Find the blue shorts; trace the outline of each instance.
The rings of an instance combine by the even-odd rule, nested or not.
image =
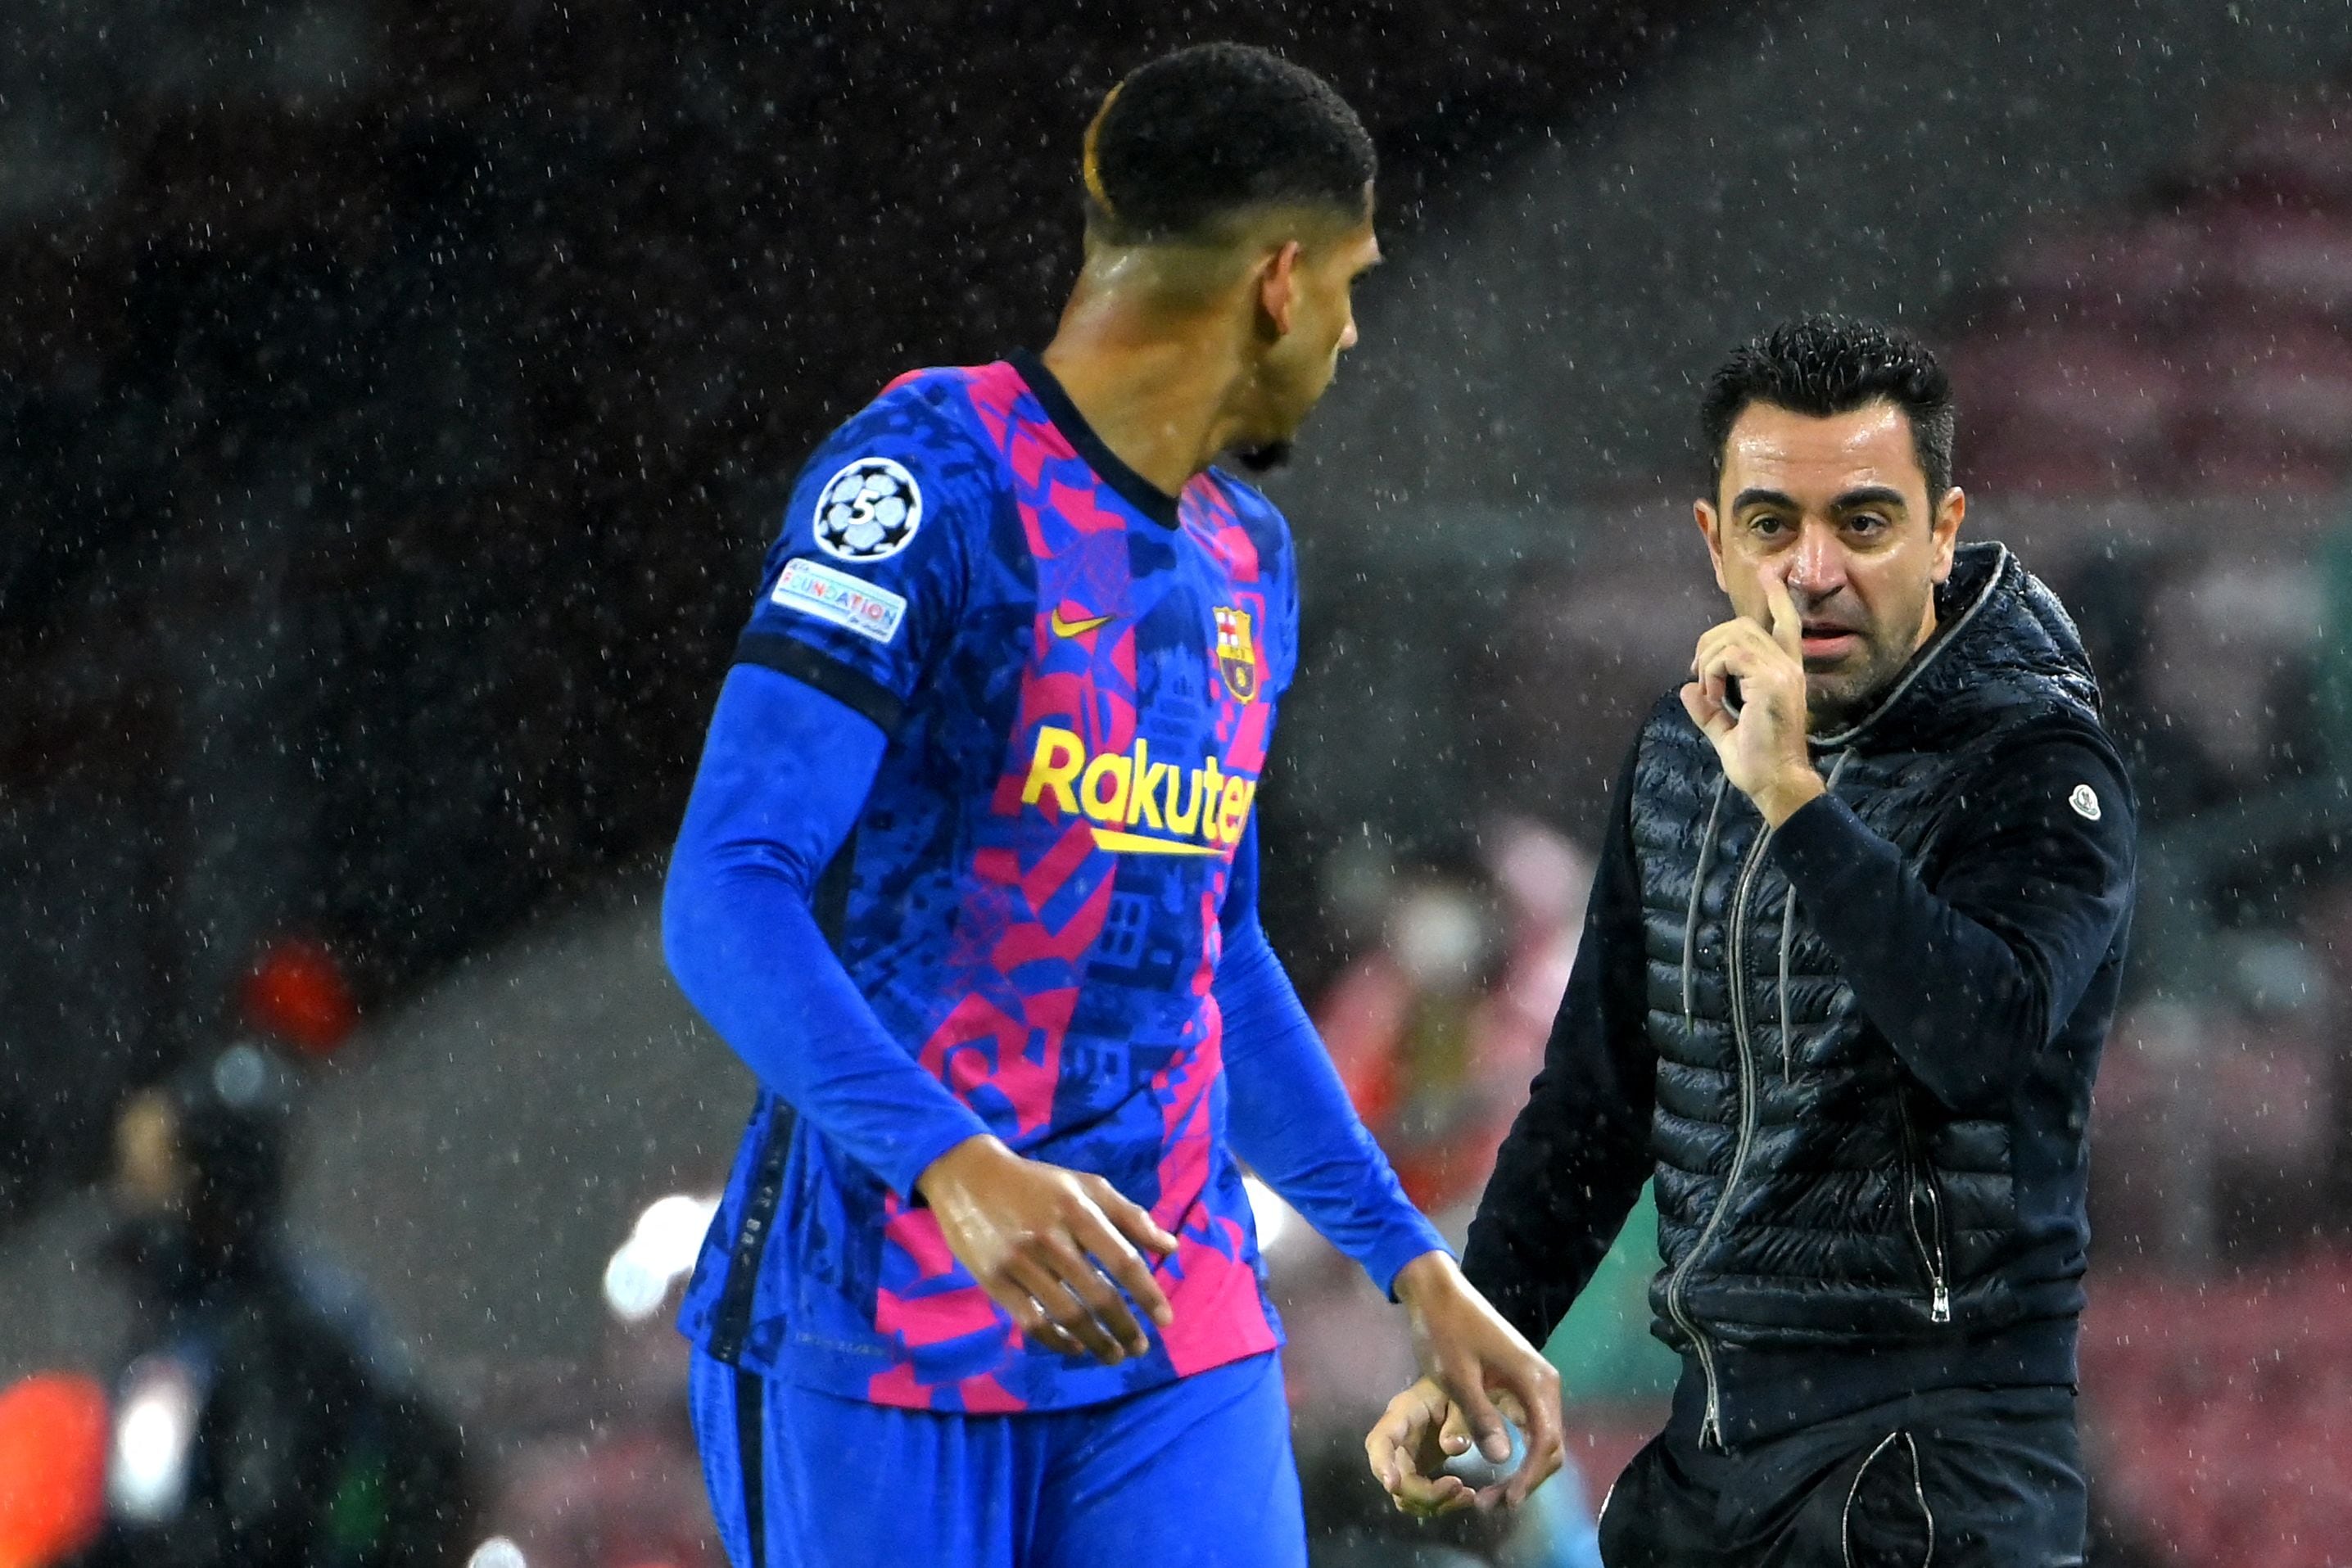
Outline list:
[[[1300,1568],[1307,1563],[1302,1510],[1278,1356],[1265,1354],[1111,1401],[1065,1411],[982,1416],[905,1409],[846,1399],[745,1374],[698,1353],[692,1373],[693,1415],[715,1515],[732,1568],[887,1568],[898,1564],[999,1568]]]

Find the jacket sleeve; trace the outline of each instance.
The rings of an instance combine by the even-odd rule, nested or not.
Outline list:
[[[773,670],[747,663],[737,665],[723,686],[671,863],[663,904],[664,947],[669,967],[688,998],[761,1081],[832,1142],[903,1197],[939,1154],[989,1127],[887,1031],[831,948],[811,907],[813,888],[857,821],[884,748],[883,731],[835,697]]]
[[[1958,805],[1962,829],[1937,855],[1929,876],[1834,797],[1821,797],[1790,816],[1774,838],[1772,851],[1863,1009],[1915,1078],[1948,1109],[1964,1113],[2000,1106],[2036,1055],[2056,1038],[2115,943],[2128,915],[2135,878],[2135,809],[2128,785],[2110,750],[2071,730],[2023,741],[1982,771]]]
[[[1213,988],[1223,1021],[1232,1146],[1270,1186],[1389,1292],[1403,1265],[1429,1252],[1446,1250],[1443,1239],[1405,1197],[1388,1160],[1358,1115],[1323,1045],[1264,931],[1257,914],[1257,841],[1254,820],[1238,848],[1223,913],[1224,946]]]
[[[1648,1134],[1655,1094],[1656,1057],[1648,1039],[1645,943],[1631,827],[1632,758],[1617,784],[1610,826],[1570,978],[1547,1046],[1545,1063],[1504,1144],[1469,1233],[1463,1266],[1470,1281],[1534,1343],[1543,1344],[1605,1257],[1654,1166]]]

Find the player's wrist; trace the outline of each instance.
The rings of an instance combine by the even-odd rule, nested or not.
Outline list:
[[[1391,1286],[1395,1299],[1409,1309],[1423,1309],[1437,1294],[1465,1284],[1453,1255],[1442,1249],[1430,1249],[1409,1260],[1396,1272]]]
[[[947,1192],[969,1185],[975,1175],[998,1160],[1020,1158],[996,1136],[982,1133],[959,1141],[930,1162],[915,1179],[915,1192],[935,1207]]]

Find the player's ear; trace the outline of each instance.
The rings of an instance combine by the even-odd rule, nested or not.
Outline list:
[[[1298,289],[1297,268],[1302,246],[1294,238],[1271,253],[1262,266],[1259,277],[1259,307],[1276,337],[1286,336],[1292,330]]]
[[[1719,526],[1719,516],[1713,505],[1704,498],[1694,502],[1694,515],[1696,525],[1706,541],[1718,589],[1728,594],[1729,591],[1725,576]]]

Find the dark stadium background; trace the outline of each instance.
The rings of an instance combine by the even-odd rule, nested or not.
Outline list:
[[[45,1366],[104,1371],[123,1312],[98,1282],[113,1119],[127,1095],[262,1025],[341,1051],[312,1065],[294,1218],[362,1277],[471,1437],[506,1519],[562,1511],[587,1442],[661,1405],[676,1342],[606,1311],[638,1217],[717,1181],[749,1082],[667,989],[647,936],[656,880],[760,552],[802,454],[899,371],[1042,343],[1075,265],[1076,137],[1104,90],[1143,57],[1211,37],[1267,43],[1330,75],[1378,135],[1385,267],[1363,291],[1365,340],[1275,491],[1301,538],[1308,651],[1264,796],[1276,939],[1318,1007],[1376,963],[1412,876],[1457,873],[1528,828],[1589,846],[1633,716],[1672,676],[1713,599],[1687,526],[1692,389],[1727,344],[1789,311],[1828,306],[1905,320],[1949,352],[1972,533],[2016,544],[2077,611],[2133,756],[2147,827],[2132,989],[2102,1079],[2085,1398],[2110,1563],[2322,1564],[2350,1542],[2352,1291],[2352,12],[2321,0],[2084,0],[2066,7],[1793,0],[1136,6],[570,0],[16,0],[0,12],[0,1382]],[[1654,1412],[1654,1364],[1601,1333],[1576,1420],[1592,1485]],[[1307,1458],[1317,1517],[1361,1529],[1361,1477]],[[664,1472],[641,1511],[694,1511],[691,1479]]]
[[[0,543],[0,849],[13,918],[0,1019],[11,1049],[0,1210],[51,1180],[92,1173],[111,1100],[219,1030],[234,977],[263,938],[294,929],[331,942],[375,1005],[488,940],[560,892],[662,852],[771,517],[803,452],[900,371],[1043,342],[1075,267],[1075,135],[1124,68],[1195,37],[1234,37],[1287,47],[1365,104],[1389,162],[1382,204],[1404,245],[1430,188],[1625,76],[1697,5],[1187,6],[1154,21],[1126,6],[439,4],[75,5],[56,0],[0,17],[19,158],[45,157],[14,183],[0,343],[10,522]]]

